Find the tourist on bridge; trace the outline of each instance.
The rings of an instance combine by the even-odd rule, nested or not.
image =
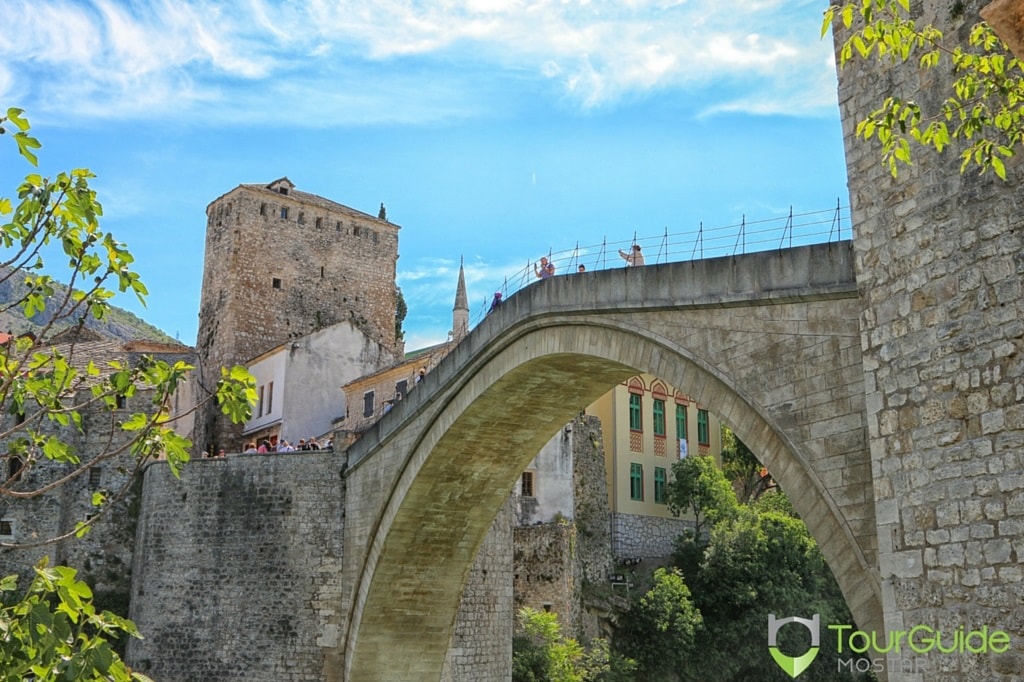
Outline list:
[[[644,266],[644,258],[641,251],[641,245],[634,243],[631,248],[630,252],[628,253],[620,249],[618,252],[621,257],[626,261],[627,267]]]
[[[502,296],[501,292],[495,292],[491,305],[488,311],[488,313],[492,312],[500,306],[502,302]]]
[[[538,269],[537,263],[534,264],[535,276],[540,279],[543,280],[554,275],[555,271],[555,266],[549,262],[547,257],[540,257],[540,266]]]

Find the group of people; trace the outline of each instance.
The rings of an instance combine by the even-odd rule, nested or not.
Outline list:
[[[645,264],[641,246],[634,242],[628,252],[621,249],[618,250],[620,257],[624,259],[627,267],[639,267]],[[539,263],[534,263],[535,277],[541,280],[545,280],[555,274],[555,265],[547,257],[541,256]],[[502,304],[503,296],[500,291],[494,294],[488,313],[492,312]],[[586,269],[585,265],[579,263],[577,273],[584,273]]]
[[[620,257],[624,259],[627,267],[637,267],[645,264],[641,246],[634,242],[628,252],[621,249],[618,250]],[[541,257],[539,265],[534,263],[535,276],[539,279],[543,280],[554,275],[555,271],[555,265],[546,257]],[[586,271],[585,265],[579,264],[577,270],[578,274]]]
[[[333,450],[332,439],[328,439],[324,444],[319,444],[316,438],[311,436],[309,439],[300,439],[297,445],[294,445],[290,442],[284,439],[279,440],[275,437],[261,440],[257,443],[256,441],[251,441],[247,443],[243,453],[251,454],[256,453],[280,453],[300,451],[327,450]]]

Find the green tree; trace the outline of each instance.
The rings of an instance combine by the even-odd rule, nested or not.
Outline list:
[[[674,569],[657,568],[653,575],[653,586],[638,598],[621,620],[621,625],[616,634],[616,644],[624,654],[636,660],[641,679],[662,680],[677,680],[698,652],[695,646],[698,632],[702,629],[702,616],[692,601],[690,592],[681,573]]]
[[[672,480],[665,486],[670,511],[677,516],[691,509],[694,516],[694,537],[699,539],[707,529],[707,525],[734,515],[738,509],[738,502],[729,482],[710,456],[690,456],[677,461],[672,466]]]
[[[125,483],[118,490],[93,492],[93,512],[68,532],[23,543],[3,543],[1,549],[41,546],[87,532],[115,503],[124,498],[141,467],[156,459],[164,459],[176,475],[189,458],[191,443],[172,429],[171,397],[193,368],[183,362],[170,363],[145,355],[137,362],[83,360],[74,341],[58,346],[51,340],[59,329],[80,330],[89,316],[102,320],[109,313],[115,292],[135,294],[143,303],[148,292],[132,265],[134,260],[126,246],[99,226],[102,208],[88,182],[94,175],[86,169],[77,169],[48,178],[31,171],[17,189],[16,200],[0,196],[0,283],[11,280],[18,294],[0,304],[0,311],[19,310],[28,318],[45,311],[48,319],[35,333],[0,343],[0,494],[9,508],[43,496],[59,497],[61,488],[107,460],[126,470]],[[50,681],[142,680],[146,677],[131,672],[112,649],[109,641],[123,634],[139,635],[131,622],[93,607],[91,591],[68,566],[49,568],[45,560],[35,567],[34,577],[23,596],[17,597],[17,576],[0,579],[0,681],[31,679]],[[213,396],[224,413],[237,422],[249,418],[256,397],[255,382],[243,367],[224,369]],[[0,135],[10,132],[20,156],[34,168],[40,146],[20,108],[9,108],[0,118]],[[88,421],[96,451],[77,451],[70,437],[85,430]],[[44,263],[44,256],[64,265],[62,278],[50,274],[62,268]],[[143,409],[127,410],[128,399],[135,397]]]
[[[44,560],[35,569],[35,576],[25,594],[9,605],[0,607],[0,682],[19,682],[30,679],[40,682],[146,682],[148,677],[131,671],[112,649],[108,640],[124,634],[140,636],[132,623],[108,611],[97,611],[93,605],[91,589],[84,583],[77,580],[75,570],[67,567],[49,568]],[[0,601],[7,601],[16,590],[16,577],[10,576],[0,580]]]
[[[584,647],[574,639],[564,636],[558,623],[558,615],[553,612],[542,612],[526,607],[517,612],[523,633],[513,637],[513,682],[627,682],[635,669],[635,662],[611,651],[606,640],[598,639],[591,642],[589,647]]]
[[[76,344],[56,348],[50,340],[58,330],[82,327],[89,316],[102,320],[109,312],[114,292],[131,293],[144,303],[148,291],[133,267],[134,259],[126,246],[100,227],[102,208],[88,181],[95,176],[86,169],[78,169],[50,178],[31,172],[17,189],[17,201],[0,196],[0,282],[17,281],[20,294],[0,304],[0,311],[19,309],[27,318],[46,310],[50,318],[34,335],[15,338],[0,346],[0,414],[9,415],[0,425],[0,496],[15,502],[47,495],[106,460],[126,456],[132,470],[121,489],[93,494],[94,511],[74,529],[56,537],[34,539],[31,543],[1,543],[0,548],[38,546],[84,532],[129,491],[133,476],[150,460],[164,458],[175,473],[190,459],[191,442],[174,431],[170,409],[171,397],[193,368],[184,362],[169,363],[146,355],[138,363],[85,361],[76,355]],[[248,419],[256,395],[254,380],[243,367],[223,370],[213,397],[235,422]],[[107,414],[108,437],[92,439],[107,445],[96,452],[77,452],[68,441],[67,430],[82,431],[85,411]],[[35,167],[40,143],[30,135],[30,125],[20,109],[10,108],[0,119],[0,130],[16,129],[12,136],[22,157]],[[44,254],[66,264],[62,287],[46,267]],[[121,409],[135,395],[148,395],[147,409],[125,415]],[[56,476],[29,477],[29,473],[47,461],[63,465]]]
[[[910,165],[912,160],[911,144],[932,148],[940,152],[958,137],[966,142],[961,153],[961,171],[974,164],[982,173],[991,169],[999,178],[1006,179],[1005,159],[1013,156],[1024,135],[1024,68],[1020,60],[1007,53],[1007,48],[987,23],[979,22],[971,28],[966,46],[952,44],[934,24],[919,24],[911,17],[910,0],[858,0],[830,5],[824,16],[822,35],[841,24],[843,41],[839,49],[840,66],[845,67],[854,59],[874,59],[886,64],[900,64],[913,60],[921,70],[948,69],[955,75],[952,91],[934,107],[893,94],[857,124],[856,134],[865,140],[876,137],[881,144],[883,162],[895,178],[901,164]],[[963,14],[963,2],[951,4],[950,13]]]
[[[790,679],[770,658],[766,644],[767,615],[810,617],[817,612],[824,623],[852,623],[852,618],[831,573],[805,524],[790,515],[776,511],[758,512],[754,507],[744,506],[739,514],[713,528],[698,571],[690,580],[694,601],[704,618],[704,629],[700,631],[697,645],[703,655],[688,668],[689,679],[710,682],[754,679],[783,682]],[[837,673],[835,641],[823,636],[818,658],[800,679],[818,682],[847,679]],[[780,632],[780,648],[793,654],[804,653],[810,644],[805,631],[798,628]]]
[[[403,323],[408,313],[408,308],[402,291],[400,287],[396,287],[395,293],[396,297],[395,335],[396,341],[400,341],[404,339]]]
[[[728,480],[732,482],[737,495],[741,501],[748,502],[763,493],[766,488],[767,477],[761,473],[762,467],[754,453],[727,427],[722,425],[722,453],[723,473]]]

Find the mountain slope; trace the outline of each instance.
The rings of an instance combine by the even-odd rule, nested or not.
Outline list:
[[[25,317],[20,307],[9,308],[10,303],[21,298],[28,291],[19,272],[10,277],[6,277],[11,271],[7,268],[0,271],[0,308],[8,308],[0,312],[0,332],[8,332],[16,335],[29,332],[36,333],[53,318],[58,302],[64,298],[67,288],[58,284],[56,293],[47,303],[46,309],[30,318]],[[91,316],[86,320],[85,327],[105,338],[124,341],[145,340],[174,343],[175,339],[130,312],[113,305],[103,320],[98,320]],[[50,330],[50,337],[71,326],[63,321]]]

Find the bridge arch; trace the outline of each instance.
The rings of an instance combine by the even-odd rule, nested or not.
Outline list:
[[[659,275],[679,283],[680,272],[594,273],[592,280],[564,277],[560,299],[583,304],[566,308],[529,298],[550,298],[556,287],[535,287],[518,306],[511,300],[445,362],[450,366],[383,424],[364,452],[355,452],[349,486],[376,497],[379,503],[349,514],[345,540],[361,532],[365,552],[352,564],[354,583],[344,653],[345,680],[439,679],[463,586],[480,544],[517,478],[547,440],[573,416],[625,378],[643,372],[658,376],[712,408],[762,459],[785,490],[818,541],[859,623],[867,628],[880,622],[880,597],[871,539],[864,536],[862,519],[850,520],[849,481],[835,483],[834,469],[821,467],[835,456],[827,450],[836,440],[820,436],[821,422],[800,417],[808,411],[793,408],[802,398],[777,386],[812,357],[797,351],[774,367],[752,368],[734,318],[738,305],[723,306],[719,295],[661,306],[648,295],[632,306],[625,304],[637,291],[656,292]],[[786,308],[786,317],[815,317],[808,309],[835,308],[835,301],[851,296],[832,292],[788,296],[775,289],[769,297],[747,295],[755,332],[765,333],[757,310]],[[850,333],[841,342],[795,324],[792,331],[813,349],[815,361],[849,362]],[[835,410],[862,411],[863,390],[844,381],[838,365],[815,376],[838,376],[837,386],[821,388],[829,396],[844,386],[847,394],[834,401]],[[583,299],[610,278],[624,278],[623,299],[607,298],[597,311]],[[859,442],[851,445],[848,431],[842,434],[846,449],[867,460],[862,427]],[[725,338],[734,341],[732,353],[709,355],[708,348],[721,348]],[[781,347],[800,342],[773,339]],[[774,372],[780,381],[761,380]],[[871,478],[868,465],[856,466]],[[722,262],[727,270],[738,264]]]

